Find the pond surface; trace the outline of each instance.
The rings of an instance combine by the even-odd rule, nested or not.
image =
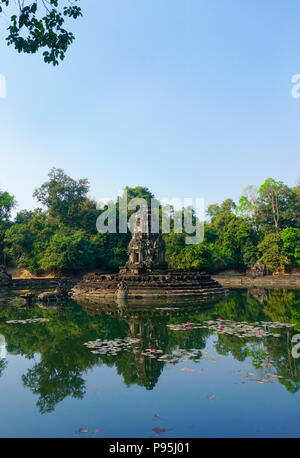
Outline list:
[[[0,294],[0,437],[252,437],[300,437],[300,360],[292,356],[292,336],[300,332],[300,291],[231,290],[225,298],[203,303],[200,299],[146,304],[142,301],[95,305],[88,302],[77,303],[71,299],[57,307],[24,306],[20,291],[1,288]],[[45,318],[49,321],[9,325],[6,321]],[[273,327],[260,322],[294,323],[294,327]],[[90,348],[84,344],[99,339],[97,348]],[[253,325],[253,331],[245,328],[247,322]],[[238,329],[237,322],[244,322]],[[183,327],[173,326],[184,323]]]

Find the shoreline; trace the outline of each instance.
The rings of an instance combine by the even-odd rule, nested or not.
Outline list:
[[[29,289],[32,288],[56,288],[62,283],[66,285],[71,288],[77,284],[80,280],[78,278],[64,277],[44,277],[40,278],[18,278],[12,279],[11,284],[7,285],[0,285],[0,290],[3,288]]]
[[[223,287],[230,288],[246,288],[257,287],[269,289],[291,289],[300,290],[300,275],[288,274],[284,274],[280,275],[268,275],[261,277],[252,278],[245,275],[236,275],[230,276],[222,275],[212,275],[212,278],[220,283]]]
[[[270,289],[291,289],[300,290],[300,274],[283,274],[281,275],[268,275],[261,277],[252,278],[245,275],[211,275],[211,278],[219,283],[222,287],[229,288],[241,288],[239,289],[255,287]],[[73,287],[82,280],[82,276],[68,276],[66,277],[53,277],[13,278],[11,285],[2,285],[0,288],[7,287],[28,289],[33,288],[55,288],[62,282],[71,288]]]

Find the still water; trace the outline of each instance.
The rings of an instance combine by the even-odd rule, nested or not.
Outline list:
[[[0,437],[269,437],[300,437],[300,360],[292,356],[292,336],[300,332],[300,291],[231,290],[225,298],[206,302],[194,300],[146,304],[142,301],[95,304],[85,301],[77,303],[71,299],[56,307],[26,306],[20,297],[21,291],[2,289],[0,295]],[[194,329],[189,325],[178,331],[170,325],[184,323],[201,323],[219,318],[236,322],[252,323],[266,321],[295,324],[294,328],[282,328],[274,330],[281,336],[244,336],[235,332],[231,335],[207,328]],[[95,354],[83,344],[89,341],[123,339],[127,337],[138,339],[133,347],[120,347],[116,354]],[[8,320],[47,318],[48,322],[20,324],[6,324]],[[161,355],[167,355],[174,362],[158,361]],[[160,351],[160,355],[150,355],[148,350]]]

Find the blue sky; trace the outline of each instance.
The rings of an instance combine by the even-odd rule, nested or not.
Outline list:
[[[159,197],[204,197],[207,204],[220,202],[229,196],[236,201],[248,184],[260,185],[269,176],[295,186],[300,175],[300,99],[292,99],[292,75],[300,73],[299,0],[86,0],[81,2],[85,16],[70,25],[76,36],[64,62],[57,68],[44,64],[40,55],[20,55],[0,40],[0,74],[5,75],[7,83],[7,99],[0,99],[0,188],[15,194],[20,209],[38,206],[32,197],[33,189],[45,181],[51,167],[61,167],[74,178],[86,177],[90,180],[92,197],[98,200],[104,197],[115,197],[124,186],[145,185]],[[4,37],[8,18],[2,17],[0,21],[0,34]]]

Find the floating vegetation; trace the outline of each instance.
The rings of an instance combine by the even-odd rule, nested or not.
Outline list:
[[[180,369],[182,370],[180,371],[189,372],[195,372],[195,369],[188,367],[184,367]]]
[[[180,348],[169,349],[168,352],[160,348],[152,347],[148,344],[149,348],[143,347],[140,339],[130,337],[122,338],[117,338],[112,340],[98,339],[84,343],[83,345],[90,349],[91,353],[98,355],[111,356],[115,356],[125,351],[140,355],[150,360],[154,360],[158,363],[175,364],[182,364],[180,371],[192,374],[193,373],[206,372],[208,368],[199,370],[195,367],[189,367],[190,364],[203,362],[216,364],[219,360],[225,360],[224,356],[210,354],[207,350],[203,349],[195,348],[184,349]],[[218,320],[211,320],[200,323],[193,323],[189,322],[185,323],[168,325],[171,330],[182,330],[202,328],[210,329],[223,334],[237,336],[240,338],[251,337],[259,339],[263,337],[281,337],[281,334],[272,331],[282,329],[292,328],[294,325],[275,322],[258,322],[250,324],[246,322],[236,322],[219,318]],[[251,381],[260,385],[277,382],[284,377],[270,373],[275,369],[272,361],[262,349],[253,349],[246,347],[247,356],[251,356],[253,366],[258,371],[249,371],[242,375],[242,381],[238,383],[245,384]],[[215,402],[216,399],[215,395],[212,395],[207,398]]]
[[[280,379],[284,378],[283,376],[272,373],[268,373],[261,377],[258,376],[251,372],[248,372],[247,376],[245,376],[243,377],[248,379],[248,381],[253,381],[258,383],[259,384],[274,383],[278,381]],[[241,382],[244,383],[246,382]]]
[[[158,361],[172,364],[184,362],[198,362],[206,360],[210,360],[212,362],[216,362],[216,358],[212,359],[205,350],[197,349],[194,348],[189,350],[183,349],[173,349],[169,354],[164,354],[162,350],[153,349],[149,349],[145,350],[142,354],[152,359],[154,358]],[[202,357],[203,354],[206,357]],[[185,371],[185,368],[181,369]],[[221,357],[217,359],[222,359]]]
[[[140,341],[140,339],[127,337],[123,339],[105,340],[98,339],[84,343],[83,345],[92,350],[90,353],[110,356],[114,356],[123,351],[130,351],[134,353],[139,353],[143,356],[147,357],[150,359],[155,359],[160,362],[164,362],[172,364],[180,362],[189,361],[198,362],[204,360],[209,360],[208,354],[203,350],[193,348],[192,350],[178,349],[171,350],[171,353],[165,354],[163,350],[154,348],[148,348],[144,350],[139,350],[137,345]],[[205,354],[206,358],[202,358],[202,354]],[[216,362],[215,358],[210,361]]]
[[[266,326],[267,326],[271,328],[291,328],[295,326],[295,324],[288,323],[272,322],[265,322],[261,321],[263,322],[258,322],[254,323],[255,325]]]
[[[85,347],[92,349],[91,353],[96,354],[109,355],[113,356],[117,355],[120,351],[135,351],[136,346],[140,339],[127,337],[123,339],[105,340],[97,339],[94,341],[90,341],[83,344]]]
[[[49,320],[45,318],[35,318],[31,319],[19,320],[14,320],[6,321],[7,324],[22,324],[39,323],[48,322]]]
[[[255,337],[259,339],[265,337],[281,338],[281,334],[272,332],[271,329],[274,328],[280,329],[285,328],[291,328],[295,326],[294,324],[274,322],[257,322],[253,324],[250,324],[246,322],[236,322],[228,320],[223,320],[219,318],[215,320],[204,321],[203,323],[193,323],[189,322],[177,324],[170,324],[166,326],[175,331],[184,331],[194,329],[199,329],[201,328],[213,330],[221,334],[232,335],[240,338],[249,337]]]

